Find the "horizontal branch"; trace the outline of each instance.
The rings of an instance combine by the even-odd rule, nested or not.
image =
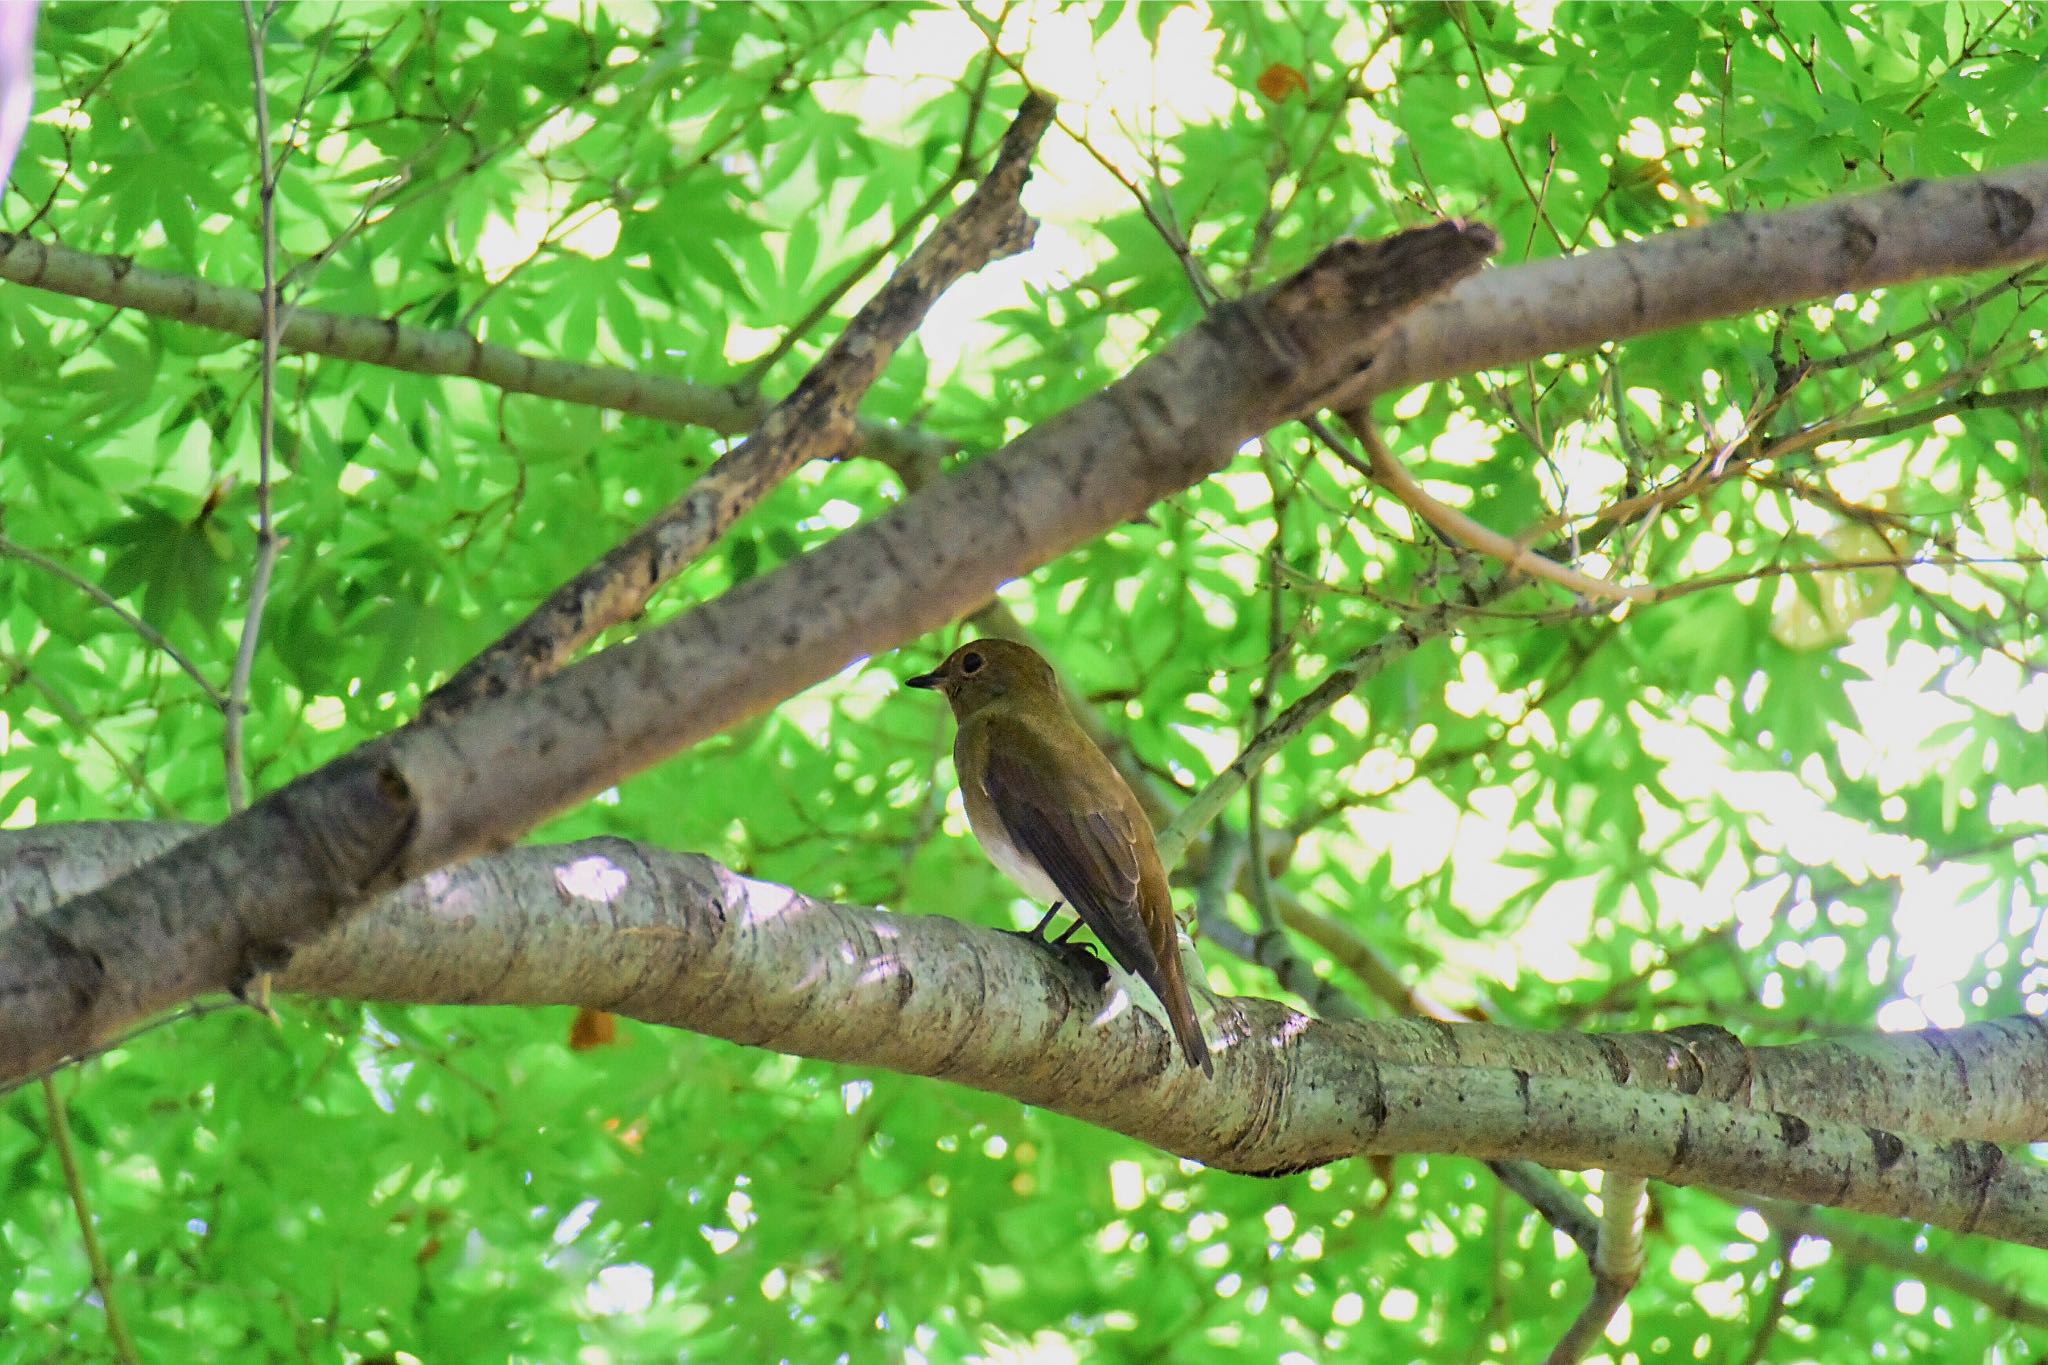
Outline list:
[[[1946,1142],[1900,1136],[1873,1122],[1818,1123],[1697,1093],[1677,1035],[1522,1035],[1483,1026],[1324,1023],[1267,999],[1215,999],[1208,1026],[1220,1066],[1212,1083],[1176,1063],[1171,1035],[1122,988],[1099,994],[1082,974],[1015,937],[952,921],[828,903],[735,873],[710,860],[601,838],[563,847],[514,849],[414,883],[297,955],[280,986],[327,996],[426,1003],[581,1004],[780,1051],[940,1078],[1060,1111],[1223,1170],[1274,1175],[1356,1155],[1433,1152],[1621,1172],[1890,1215],[2037,1244],[2048,1243],[2048,1174],[1961,1134]],[[0,902],[38,923],[54,904],[193,833],[192,827],[108,823],[0,833]],[[1954,1069],[1953,1037],[1970,1033],[1978,1088],[1998,1091],[2040,1041],[2028,1028],[2005,1025],[1871,1041],[1872,1050],[1923,1056],[1928,1073]],[[1812,1066],[1800,1094],[1781,1082],[1772,1098],[1813,1112],[1854,1109],[1859,1078]],[[1765,1073],[1792,1048],[1748,1050]]]

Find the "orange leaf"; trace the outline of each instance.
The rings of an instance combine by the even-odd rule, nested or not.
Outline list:
[[[580,1052],[612,1044],[616,1041],[616,1017],[608,1012],[585,1007],[578,1009],[569,1032],[568,1045],[571,1050]]]
[[[1257,88],[1266,98],[1276,103],[1282,102],[1291,94],[1298,93],[1305,98],[1310,91],[1305,77],[1298,69],[1283,63],[1273,63],[1258,77]]]

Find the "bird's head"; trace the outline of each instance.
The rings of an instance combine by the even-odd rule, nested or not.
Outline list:
[[[983,638],[958,647],[935,671],[905,680],[907,686],[936,690],[947,698],[957,718],[962,719],[1002,699],[1059,698],[1056,676],[1047,661],[1024,644],[998,638]]]

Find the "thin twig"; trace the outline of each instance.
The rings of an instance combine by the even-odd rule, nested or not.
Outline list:
[[[1593,1273],[1593,1287],[1589,1301],[1548,1357],[1548,1365],[1576,1365],[1601,1337],[1639,1280],[1644,1261],[1644,1225],[1647,1208],[1647,1182],[1641,1177],[1604,1173],[1601,1194],[1602,1210],[1597,1244],[1589,1259]]]
[[[57,1152],[94,1283],[117,1358],[125,1365],[139,1365],[140,1358],[116,1302],[113,1278],[96,1233],[82,1174],[70,1132],[67,1109],[55,1077],[45,1075],[40,1083],[50,1119],[51,1140]]]
[[[1571,249],[1544,209],[1544,198],[1530,182],[1509,136],[1509,125],[1502,115],[1487,78],[1488,71],[1469,28],[1468,10],[1452,9],[1450,13],[1473,60],[1475,81],[1493,117],[1500,143],[1515,175],[1532,205],[1536,218],[1551,234],[1561,252],[1569,253]]]
[[[150,785],[145,774],[132,757],[110,742],[87,714],[54,686],[16,655],[0,655],[0,662],[7,666],[7,683],[27,682],[43,694],[59,717],[94,743],[122,773],[131,785],[162,818],[177,819],[180,813]]]
[[[1192,295],[1205,311],[1220,300],[1220,293],[1196,258],[1190,243],[1168,216],[1173,211],[1170,202],[1154,203],[1143,190],[1085,136],[1084,132],[1070,126],[1056,115],[1053,123],[1070,138],[1113,180],[1131,196],[1150,226],[1174,256],[1189,284]],[[1002,50],[1000,24],[976,12],[971,6],[961,5],[959,12],[982,33],[992,55],[1021,79],[1027,79],[1021,60]]]
[[[1894,352],[1898,346],[1928,332],[1947,327],[2003,294],[2013,291],[2027,278],[2030,268],[2005,277],[1946,309],[1938,311],[1916,324],[1884,335],[1870,343],[1829,356],[1815,358],[1811,363],[1815,370],[1851,368]]]
[[[1755,1332],[1741,1365],[1759,1365],[1777,1332],[1793,1279],[1792,1257],[1804,1237],[1796,1232],[1780,1236],[1780,1252],[1759,1309]]]
[[[1370,455],[1370,466],[1365,472],[1384,485],[1423,521],[1461,547],[1500,559],[1509,569],[1557,584],[1569,590],[1595,599],[1648,601],[1654,590],[1644,585],[1619,585],[1552,561],[1519,542],[1489,528],[1432,497],[1386,447],[1368,413],[1345,414],[1344,420]]]
[[[1983,1304],[1999,1317],[2028,1326],[2048,1328],[2048,1300],[2028,1294],[2026,1285],[2033,1283],[2016,1275],[2005,1281],[1966,1268],[1953,1257],[1934,1249],[1922,1252],[1909,1244],[1899,1244],[1865,1233],[1847,1219],[1788,1201],[1741,1199],[1755,1208],[1784,1235],[1823,1238],[1847,1257],[1893,1270]]]
[[[849,292],[900,248],[927,219],[938,213],[954,190],[972,176],[978,158],[974,144],[994,63],[993,53],[985,55],[978,78],[968,95],[969,103],[961,138],[960,153],[952,172],[895,230],[886,241],[846,271],[804,316],[786,328],[782,337],[767,353],[749,365],[734,384],[737,391],[756,395],[774,369],[808,334],[822,322]]]
[[[1830,443],[1870,439],[1898,433],[1931,423],[1945,416],[1977,410],[2030,409],[2048,406],[2048,385],[1995,392],[1972,391],[1929,406],[1848,427],[1836,429],[1829,438]]]
[[[262,317],[260,387],[257,555],[251,579],[250,594],[227,697],[224,740],[227,797],[231,811],[239,812],[248,806],[245,728],[251,680],[273,573],[282,544],[274,529],[272,502],[272,465],[275,417],[275,384],[279,339],[275,198],[277,183],[271,152],[268,104],[263,54],[271,16],[268,9],[259,21],[250,0],[241,0],[255,95],[255,124],[260,179],[259,194],[263,283],[261,294]]]
[[[1194,835],[1209,825],[1261,767],[1339,700],[1424,643],[1448,634],[1453,623],[1470,609],[1481,606],[1511,590],[1510,575],[1503,574],[1465,593],[1460,600],[1439,602],[1423,609],[1327,673],[1317,686],[1280,712],[1278,716],[1254,735],[1230,765],[1204,786],[1158,836],[1160,857],[1169,869],[1181,862]]]
[[[83,592],[115,615],[148,644],[164,653],[183,672],[195,682],[215,707],[225,710],[228,698],[198,669],[196,664],[158,631],[95,583],[61,563],[0,536],[0,556],[13,558],[46,572]]]

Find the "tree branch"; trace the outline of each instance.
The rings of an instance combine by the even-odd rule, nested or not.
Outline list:
[[[862,656],[939,626],[986,600],[999,584],[1053,558],[1221,467],[1250,437],[1305,408],[1368,360],[1379,336],[1410,307],[1481,263],[1498,241],[1487,228],[1449,222],[1371,244],[1340,242],[1292,279],[1215,314],[1115,385],[872,521],[676,620],[593,657],[528,691],[480,703],[446,724],[409,726],[273,793],[224,825],[36,922],[0,931],[0,1079],[26,1074],[177,1001],[257,977],[378,891],[511,840],[541,818],[690,744],[732,727]]]
[[[1400,330],[1402,317],[1475,267],[1498,243],[1488,230],[1450,222],[1369,245],[1343,242],[1273,289],[1223,308],[1112,387],[865,525],[681,618],[517,695],[480,705],[453,724],[404,729],[286,787],[209,834],[42,919],[0,931],[0,1077],[22,1076],[176,1001],[249,978],[323,932],[371,894],[512,839],[547,814],[767,708],[858,658],[956,618],[996,588],[1220,468],[1244,442],[1292,415],[1426,376],[1432,364],[1479,365],[1501,350],[1528,357],[1747,307],[2048,255],[2048,162],[1987,177],[1908,186],[1770,217],[1739,216],[1703,230],[1508,273],[1560,292],[1548,317],[1522,305],[1475,315],[1465,293],[1429,315],[1456,323],[1465,340],[1455,352],[1431,349],[1429,330]],[[0,266],[20,245],[0,239]],[[1787,265],[1795,248],[1819,259]],[[1649,280],[1645,264],[1678,278]]]
[[[708,860],[604,838],[562,847],[515,849],[412,884],[297,955],[279,986],[328,996],[428,1003],[583,1004],[779,1051],[945,1079],[1057,1110],[1226,1171],[1275,1175],[1357,1155],[1432,1152],[1615,1171],[1908,1218],[2038,1245],[2048,1244],[2048,1175],[1970,1134],[1939,1143],[1856,1122],[1815,1123],[1698,1088],[1688,1065],[1619,1065],[1672,1035],[1526,1036],[1480,1026],[1325,1023],[1274,1002],[1241,997],[1215,1002],[1218,1077],[1210,1083],[1177,1064],[1170,1035],[1118,985],[1099,993],[1083,973],[1011,936],[949,920],[832,904],[741,876]],[[58,900],[194,834],[191,826],[116,823],[0,833],[0,900],[37,925]],[[1962,1031],[1861,1039],[1858,1047],[1916,1058],[1933,1094],[1961,1073],[1945,1042],[1977,1033],[1968,1088],[1997,1098],[1958,1106],[1946,1118],[2001,1113],[2010,1080],[2040,1059],[2040,1023],[2021,1019]],[[1808,1112],[1868,1111],[1856,1076],[1824,1065],[1806,1073],[1818,1089],[1773,1095]],[[1804,1049],[1747,1049],[1753,1059]],[[1470,1065],[1514,1057],[1532,1066]]]
[[[1348,411],[1369,398],[1421,383],[1714,319],[1889,285],[2048,259],[2048,161],[2036,161],[1975,177],[1909,182],[1773,214],[1733,213],[1703,228],[1666,233],[1621,247],[1520,265],[1463,282],[1394,332],[1374,365],[1328,405]]]

